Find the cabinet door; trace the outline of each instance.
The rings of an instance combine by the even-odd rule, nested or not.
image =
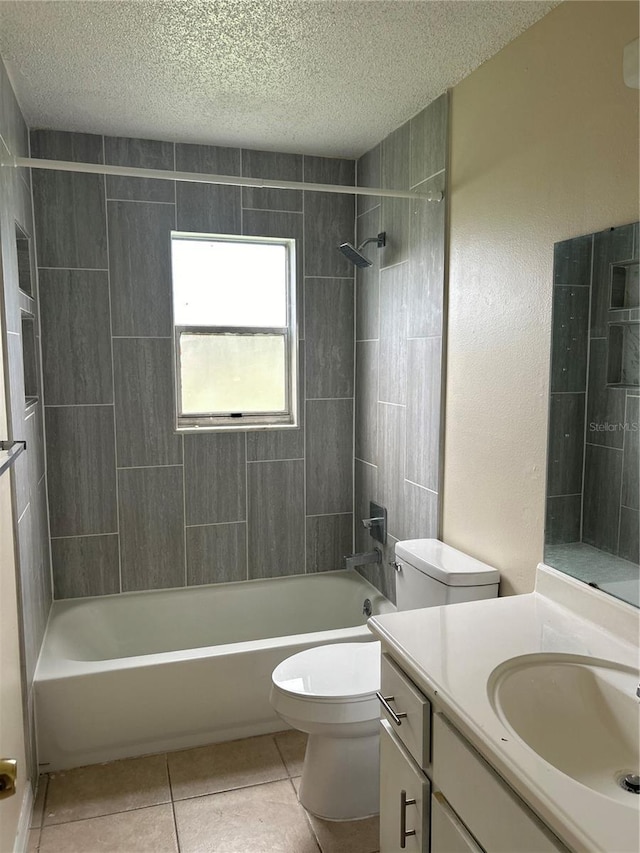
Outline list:
[[[429,839],[430,784],[428,779],[417,767],[401,743],[392,731],[389,725],[384,719],[381,723],[380,749],[380,853],[429,853]]]
[[[484,852],[452,809],[444,797],[440,792],[435,792],[431,799],[431,853],[484,853]]]

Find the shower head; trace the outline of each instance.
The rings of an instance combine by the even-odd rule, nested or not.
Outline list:
[[[356,249],[351,243],[347,242],[340,244],[338,248],[340,252],[358,268],[365,268],[372,265],[372,261],[362,254],[362,250],[367,244],[375,242],[378,248],[384,247],[386,243],[386,232],[380,232],[377,236],[366,240]]]

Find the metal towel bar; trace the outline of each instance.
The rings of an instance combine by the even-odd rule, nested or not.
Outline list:
[[[8,454],[7,456],[0,455],[0,475],[10,468],[22,451],[26,449],[26,441],[20,440],[4,440],[0,442],[0,453],[4,452]]]

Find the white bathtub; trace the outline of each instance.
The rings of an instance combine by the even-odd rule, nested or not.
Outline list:
[[[340,571],[327,573],[54,602],[36,673],[35,685],[38,752],[43,772],[120,758],[183,748],[283,729],[268,701],[271,673],[275,666],[293,653],[319,644],[372,639],[362,611],[365,598],[371,599],[374,614],[394,609],[392,604],[355,571]]]

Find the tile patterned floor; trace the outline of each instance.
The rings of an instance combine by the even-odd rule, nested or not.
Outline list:
[[[375,853],[378,849],[378,818],[349,822],[326,822],[308,814],[298,802],[297,792],[306,741],[304,735],[291,731],[181,751],[92,766],[41,776],[29,840],[28,853],[216,853]]]

